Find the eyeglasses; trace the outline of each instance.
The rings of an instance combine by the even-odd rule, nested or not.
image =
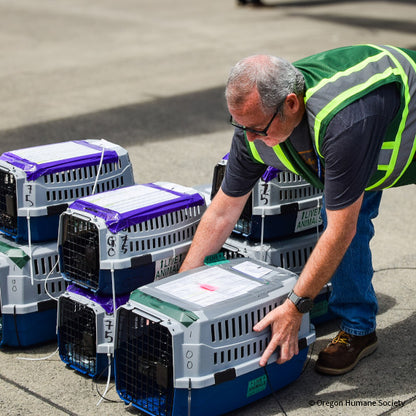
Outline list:
[[[268,130],[270,127],[275,118],[279,112],[280,108],[282,104],[279,104],[276,110],[271,119],[265,128],[266,129],[260,130],[252,129],[252,128],[244,126],[234,121],[232,116],[230,114],[230,119],[229,121],[232,126],[239,128],[246,132],[252,133],[259,136],[263,136],[263,137],[267,136]]]

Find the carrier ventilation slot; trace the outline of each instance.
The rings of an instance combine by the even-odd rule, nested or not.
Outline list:
[[[228,348],[218,352],[213,352],[213,364],[216,365],[225,363],[229,363],[233,361],[242,360],[251,358],[251,356],[255,357],[260,355],[266,348],[269,342],[268,337],[263,338],[265,339],[259,339],[253,342],[250,342],[244,345],[237,347]]]
[[[308,197],[312,197],[320,195],[322,193],[319,189],[309,186],[306,187],[289,189],[281,189],[279,192],[279,197],[281,201],[290,201],[304,199]]]
[[[91,195],[93,190],[93,186],[81,186],[73,186],[68,189],[62,189],[46,191],[46,201],[70,201]],[[124,186],[123,176],[115,178],[105,181],[101,181],[97,182],[96,192],[99,193],[115,189]]]
[[[43,176],[43,180],[45,184],[49,183],[50,184],[59,183],[76,182],[80,180],[95,178],[98,174],[98,165],[92,166],[86,166],[82,168],[73,169],[46,175]],[[121,167],[121,163],[120,161],[116,163],[107,163],[102,165],[99,175],[104,175],[119,170]]]
[[[69,284],[65,281],[61,279],[57,281],[54,281],[46,282],[46,292],[45,289],[45,282],[37,283],[37,294],[39,295],[46,294],[55,295],[53,294],[59,295],[63,293],[65,291]]]
[[[59,274],[59,266],[58,255],[53,255],[55,256],[50,256],[38,258],[34,258],[34,274],[37,275],[48,275],[54,268],[54,274]]]
[[[132,225],[124,230],[130,233],[147,232],[155,230],[159,230],[180,225],[185,222],[192,218],[199,218],[201,213],[201,206],[189,207],[191,208],[183,209],[179,210],[165,214],[137,224]]]
[[[302,267],[306,262],[314,247],[305,247],[297,249],[280,253],[280,263],[282,268],[289,269],[293,269],[297,267]]]
[[[211,340],[213,343],[217,342],[226,341],[240,337],[255,332],[251,329],[271,311],[280,304],[276,303],[270,304],[260,309],[255,310],[248,313],[220,321],[215,322],[211,324]]]
[[[138,239],[134,241],[130,241],[129,248],[131,253],[143,252],[147,252],[153,250],[161,248],[165,248],[183,242],[190,241],[194,235],[198,224],[195,223],[181,230],[168,233],[157,237],[143,238]]]

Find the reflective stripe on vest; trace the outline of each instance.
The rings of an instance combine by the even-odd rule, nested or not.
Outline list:
[[[406,170],[412,161],[414,157],[416,149],[416,136],[414,127],[416,122],[416,99],[414,98],[416,93],[416,64],[405,52],[393,47],[386,47],[386,49],[395,52],[395,57],[392,52],[391,57],[398,66],[411,68],[407,73],[403,70],[400,75],[401,75],[405,89],[405,104],[399,129],[393,142],[384,142],[381,149],[378,164],[378,170],[385,170],[385,176],[367,189],[374,189],[381,185],[385,188],[394,186]]]
[[[279,161],[290,171],[298,175],[299,175],[298,171],[295,168],[291,162],[290,162],[281,148],[279,144],[273,147],[268,149],[272,149],[277,157],[278,161]],[[252,142],[251,142],[246,139],[247,142],[249,146],[252,156],[255,160],[263,164],[269,164],[264,161],[257,148],[256,147],[256,141]],[[272,166],[277,167],[273,164],[269,165]]]
[[[405,52],[393,47],[381,47],[373,45],[367,46],[378,49],[380,53],[369,57],[347,69],[336,73],[330,78],[323,79],[315,86],[307,90],[305,94],[305,100],[307,111],[308,121],[311,128],[310,132],[318,153],[322,157],[320,146],[325,133],[325,128],[334,115],[343,108],[356,97],[361,97],[376,87],[394,81],[401,83],[403,89],[402,94],[404,98],[404,106],[401,116],[401,121],[394,139],[383,143],[378,162],[378,170],[383,172],[383,177],[375,183],[370,185],[367,189],[381,189],[393,186],[400,178],[414,157],[416,146],[414,128],[412,133],[410,127],[416,125],[416,100],[415,96],[416,82],[416,64]],[[352,87],[350,76],[354,77],[354,84]]]

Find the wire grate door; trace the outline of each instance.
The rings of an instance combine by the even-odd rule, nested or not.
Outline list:
[[[126,309],[120,309],[117,327],[118,335],[118,340],[116,348],[116,383],[121,395],[130,402],[132,402],[138,407],[156,416],[171,416],[173,407],[173,369],[172,338],[170,332],[160,324]]]
[[[17,229],[17,214],[16,191],[16,181],[14,175],[6,171],[0,170],[0,228],[8,232],[12,233],[16,233]]]
[[[98,228],[90,222],[68,215],[64,216],[62,255],[63,271],[68,277],[77,281],[92,289],[97,289],[99,285],[99,237]]]
[[[59,351],[60,355],[66,363],[74,366],[80,370],[90,374],[96,373],[96,321],[94,311],[86,306],[66,297],[59,298],[60,306],[60,311],[58,333],[59,331]]]

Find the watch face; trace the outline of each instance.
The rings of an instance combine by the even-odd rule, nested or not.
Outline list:
[[[302,298],[297,305],[298,310],[302,313],[306,313],[310,311],[313,307],[314,304],[312,300],[308,298]]]

